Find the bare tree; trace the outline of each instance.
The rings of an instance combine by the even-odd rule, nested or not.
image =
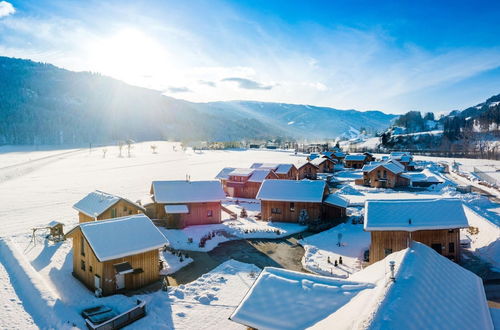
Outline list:
[[[131,152],[132,146],[134,142],[133,140],[129,139],[126,140],[128,155],[129,159],[131,156]]]
[[[105,147],[104,149],[102,149],[103,154],[103,158],[107,157],[106,156],[107,150]]]
[[[118,143],[119,153],[119,157],[123,157],[122,154],[122,150],[125,144],[124,141],[119,141]]]
[[[155,145],[151,145],[150,148],[152,149],[152,153],[155,154],[157,154],[157,146]]]

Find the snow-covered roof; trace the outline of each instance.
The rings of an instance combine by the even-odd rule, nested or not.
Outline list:
[[[189,213],[189,210],[187,205],[183,204],[178,204],[174,205],[165,205],[164,207],[165,213],[170,214],[185,214]]]
[[[300,169],[304,167],[309,165],[317,168],[319,167],[313,163],[311,162],[313,161],[309,161],[307,162],[306,162],[302,164],[298,164],[298,169]]]
[[[333,313],[347,303],[361,291],[375,286],[371,284],[348,281],[272,267],[265,267],[240,304],[229,318],[234,321],[249,327],[260,329],[304,329],[309,327]]]
[[[217,202],[226,198],[220,183],[217,181],[188,181],[182,180],[180,181],[153,181],[152,183],[151,192],[154,196],[155,201],[158,203],[172,204],[206,202]]]
[[[385,161],[381,162],[372,162],[363,166],[362,170],[363,172],[367,172],[369,173],[376,169],[380,167],[382,167],[391,172],[395,174],[399,174],[403,172],[404,172],[404,166],[398,162],[396,161]]]
[[[333,193],[331,194],[330,194],[325,198],[324,203],[340,207],[345,208],[348,206],[349,202],[347,199],[337,194]]]
[[[323,196],[326,185],[325,181],[297,180],[265,180],[258,191],[256,199],[271,201],[307,202],[312,202],[321,203],[323,199]]]
[[[276,163],[254,163],[249,167],[253,169],[259,168],[266,169],[276,170],[280,164]]]
[[[335,162],[332,159],[323,157],[319,157],[321,158],[316,158],[310,161],[310,163],[316,166],[318,166],[324,162]]]
[[[364,161],[366,159],[366,155],[362,154],[350,154],[346,156],[345,157],[345,161]]]
[[[78,226],[94,252],[98,260],[102,262],[123,257],[137,254],[156,249],[169,243],[165,237],[146,215],[142,214],[129,216],[105,220],[82,223]]]
[[[225,167],[216,175],[215,179],[223,179],[227,180],[229,177],[229,173],[236,169],[232,167]]]
[[[294,165],[292,164],[279,164],[275,171],[275,173],[280,174],[287,174]]]
[[[91,217],[95,217],[100,215],[117,203],[121,200],[124,200],[142,210],[144,210],[143,207],[125,198],[97,190],[90,193],[82,199],[72,206],[74,209],[85,214],[86,215]]]
[[[360,328],[369,329],[479,329],[492,330],[493,326],[481,278],[436,252],[422,243],[412,242],[411,247],[391,254],[384,259],[367,267],[363,270],[350,276],[350,281],[372,283],[377,286],[373,289],[366,289],[357,294],[353,299],[326,318],[317,323],[310,329],[356,329]],[[390,281],[389,262],[395,260],[395,281]]]
[[[469,226],[462,203],[459,199],[406,199],[402,200],[367,200],[365,203],[365,214],[364,229],[367,231],[410,231],[443,229],[464,228]]]
[[[434,174],[427,169],[424,170],[420,172],[406,172],[401,174],[401,176],[406,178],[410,180],[412,182],[420,182],[437,183],[441,183],[442,181],[437,178]]]
[[[242,168],[237,168],[235,169],[229,173],[229,176],[240,176],[247,177],[251,175],[254,171],[254,169]]]
[[[403,156],[411,156],[411,152],[406,152],[406,151],[404,152],[391,152],[390,155],[391,158],[395,158]]]
[[[263,182],[266,178],[272,171],[273,170],[267,169],[255,169],[251,176],[248,180],[250,182]]]

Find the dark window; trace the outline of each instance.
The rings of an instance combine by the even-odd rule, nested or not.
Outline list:
[[[116,217],[116,208],[112,208],[111,211],[111,216],[112,218]]]
[[[290,204],[290,211],[293,212],[295,211],[295,204],[296,203],[292,202]]]
[[[389,248],[385,248],[387,249],[384,249],[384,253],[386,257],[387,256],[393,252],[393,250]]]
[[[278,208],[272,208],[271,211],[272,214],[281,214],[281,210]]]
[[[207,213],[207,217],[212,217],[213,215],[213,211],[212,210],[208,210]]]
[[[448,247],[449,253],[455,253],[455,246],[453,242],[450,242]]]
[[[80,245],[81,251],[81,255],[84,256],[85,256],[85,241],[82,236],[81,241],[81,247]]]
[[[127,206],[124,206],[123,209],[124,212],[127,212],[128,211]]]
[[[437,253],[442,254],[442,244],[438,243],[434,244],[431,244],[431,248],[435,250]]]
[[[91,266],[89,266],[89,272],[93,272],[93,267]]]
[[[85,271],[86,270],[85,261],[81,260],[81,270]]]
[[[133,211],[131,210],[129,210],[129,215],[132,215]]]

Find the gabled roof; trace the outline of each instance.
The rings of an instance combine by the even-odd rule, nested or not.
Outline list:
[[[325,198],[324,203],[331,205],[337,206],[342,208],[346,208],[348,206],[349,202],[347,199],[335,193],[331,193],[333,194],[330,194]]]
[[[236,169],[232,167],[225,167],[216,175],[215,179],[223,179],[227,180],[229,177],[229,173]]]
[[[195,203],[202,202],[218,202],[226,198],[221,185],[218,181],[189,181],[181,180],[179,181],[152,181],[151,191],[150,191],[154,198],[155,202],[165,204]]]
[[[298,169],[300,169],[306,166],[312,166],[316,168],[320,168],[318,166],[311,162],[307,162],[303,164],[299,164]]]
[[[404,172],[404,166],[400,163],[394,160],[389,160],[391,161],[373,162],[372,162],[363,166],[362,170],[363,172],[367,172],[369,173],[380,167],[382,167],[387,170],[395,174],[399,174],[403,172]]]
[[[82,199],[73,205],[73,208],[78,211],[83,213],[88,216],[93,217],[99,216],[111,207],[117,203],[121,200],[123,200],[144,211],[146,210],[141,206],[125,198],[97,190],[90,193]]]
[[[256,199],[271,201],[305,202],[312,202],[321,203],[323,199],[323,195],[325,190],[326,184],[324,181],[320,180],[316,181],[304,180],[299,181],[297,180],[264,180],[257,194]]]
[[[279,164],[278,168],[275,171],[275,173],[280,174],[286,174],[296,165],[290,164]]]
[[[366,155],[362,154],[350,154],[346,156],[345,157],[344,161],[365,161],[366,157]]]
[[[265,267],[240,304],[229,318],[234,321],[253,328],[262,329],[306,329],[331,314],[348,302],[361,291],[374,286],[373,284],[355,282],[335,279],[330,277],[321,276],[271,267]]]
[[[165,237],[146,215],[141,214],[105,220],[81,223],[67,234],[68,235],[75,230],[79,228],[91,247],[97,258],[101,262],[116,259],[145,252],[160,248],[169,243]]]
[[[310,163],[316,166],[318,166],[324,162],[330,162],[334,164],[337,162],[329,158],[325,157],[319,157],[321,158],[316,158],[310,161]]]
[[[346,154],[344,152],[340,151],[328,151],[326,152],[322,152],[322,155],[326,156],[331,158],[332,157],[342,158],[346,156]]]
[[[263,169],[269,169],[274,171],[275,173],[280,174],[287,174],[294,166],[293,164],[275,163],[253,163],[251,166],[252,169],[258,169],[256,168]]]
[[[280,164],[276,163],[254,163],[249,167],[253,169],[259,168],[266,169],[270,169],[274,171],[277,169]]]
[[[268,169],[256,169],[248,180],[248,182],[263,182],[270,174],[274,177],[277,178],[277,177],[272,170]]]
[[[254,171],[254,169],[241,168],[237,168],[235,169],[229,173],[229,176],[236,176],[249,177]]]
[[[401,176],[406,178],[410,180],[412,182],[420,182],[437,183],[441,183],[442,181],[437,178],[434,174],[427,169],[424,170],[420,172],[406,172],[401,174]]]
[[[458,199],[407,199],[403,200],[369,200],[365,202],[365,212],[364,229],[367,231],[407,231],[447,229],[464,228],[469,226],[468,221],[463,208],[462,202]]]

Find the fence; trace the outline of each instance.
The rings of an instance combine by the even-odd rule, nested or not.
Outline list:
[[[118,315],[111,319],[100,324],[94,324],[88,319],[86,319],[86,323],[89,330],[108,330],[119,329],[145,316],[146,314],[146,301],[138,301],[138,305],[123,313]]]

